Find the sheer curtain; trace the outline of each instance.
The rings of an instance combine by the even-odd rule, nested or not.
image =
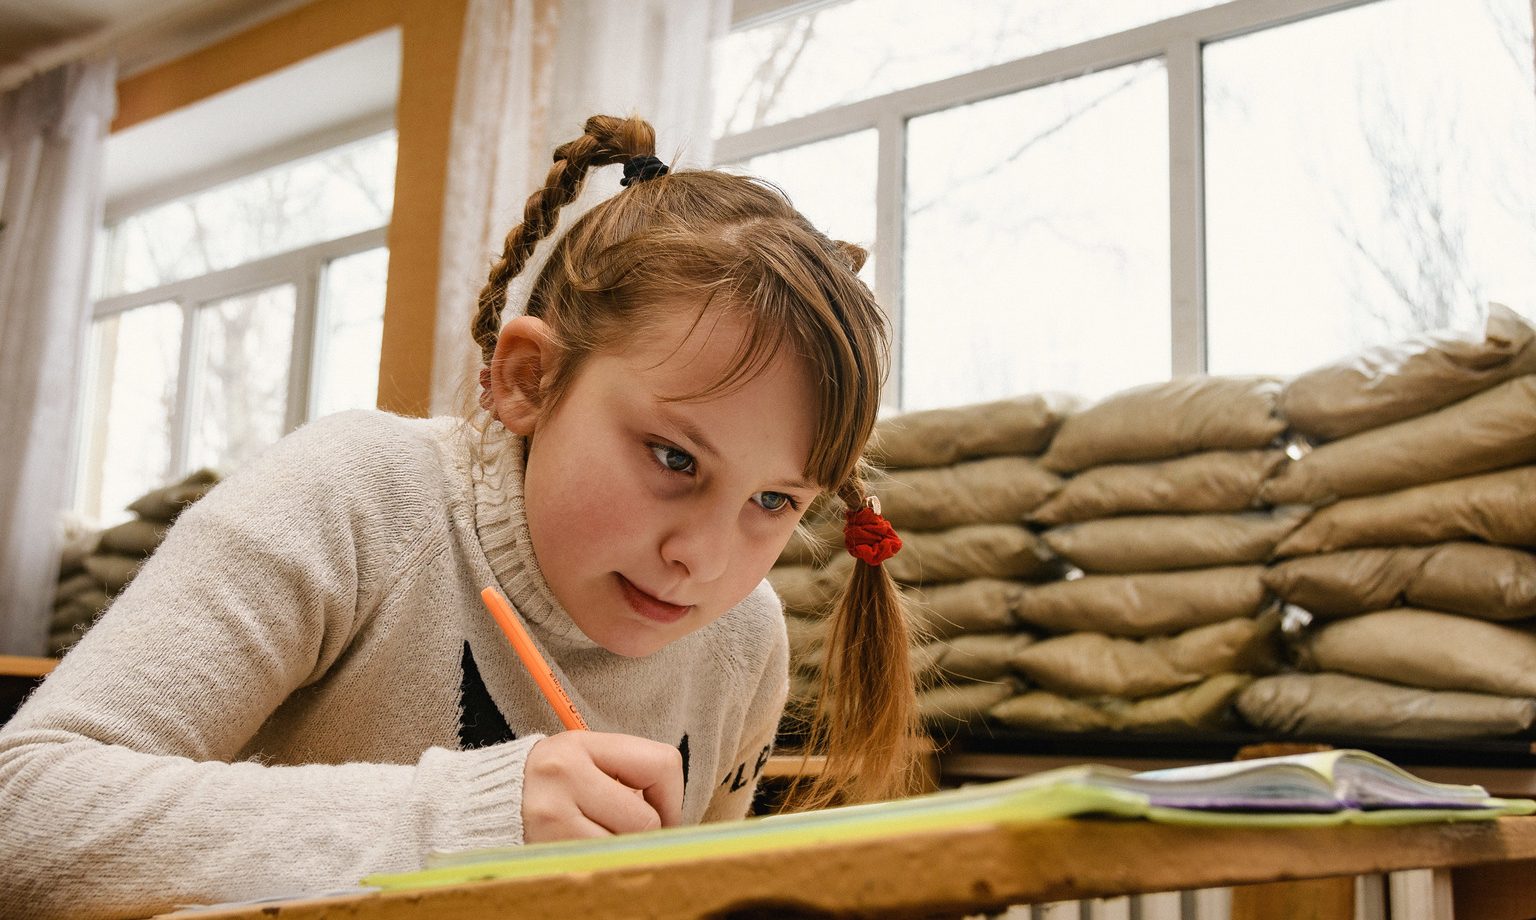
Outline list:
[[[729,27],[731,0],[470,0],[455,101],[438,295],[432,405],[434,415],[461,409],[464,382],[473,379],[480,360],[467,332],[478,292],[506,234],[520,218],[523,201],[545,178],[553,146],[577,136],[590,114],[639,114],[657,126],[657,154],[673,166],[706,166],[712,158],[710,44]],[[580,198],[562,212],[560,228],[620,188],[618,166],[595,173]],[[511,286],[507,319],[521,302],[549,247],[540,245],[527,269]]]
[[[524,200],[543,178],[549,156],[543,132],[558,11],[558,0],[470,0],[467,10],[456,87],[444,201],[435,332],[431,409],[433,416],[464,411],[460,396],[480,365],[480,356],[468,330],[480,289],[508,231],[519,220]]]
[[[671,165],[699,167],[710,164],[712,151],[711,114],[712,97],[711,42],[730,27],[731,0],[688,0],[684,3],[655,0],[566,0],[563,6],[551,106],[551,126],[557,141],[578,134],[585,118],[592,114],[639,114],[657,127],[657,155]]]
[[[115,63],[109,60],[70,63],[38,76],[0,97],[0,165],[4,170],[0,225],[0,430],[6,433],[0,440],[0,653],[42,654],[57,575],[61,514],[65,500],[81,348],[89,318],[88,281],[92,243],[102,212],[101,173],[105,137],[115,108]]]

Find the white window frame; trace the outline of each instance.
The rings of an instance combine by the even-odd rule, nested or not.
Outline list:
[[[176,395],[170,423],[172,476],[184,476],[188,471],[193,417],[192,371],[199,330],[197,317],[202,309],[212,303],[291,283],[295,292],[294,330],[283,435],[309,421],[318,396],[317,358],[322,347],[319,305],[326,264],[387,245],[389,223],[216,271],[129,293],[98,298],[93,305],[91,327],[101,319],[150,305],[174,302],[181,311],[182,321]],[[377,135],[394,128],[393,112],[382,112],[360,118],[213,169],[181,177],[147,191],[108,203],[102,231],[135,214],[254,174]],[[89,441],[84,430],[90,424],[89,407],[98,385],[95,366],[87,367],[78,405],[70,504],[78,507],[81,488],[100,472],[86,469],[79,453]]]
[[[716,162],[735,163],[872,128],[878,135],[874,293],[890,315],[895,353],[884,399],[887,409],[899,410],[904,344],[902,338],[905,154],[907,122],[913,118],[1130,64],[1162,57],[1167,71],[1169,135],[1171,369],[1174,375],[1202,373],[1207,369],[1204,199],[1202,46],[1208,44],[1372,3],[1380,0],[1237,0],[956,76],[825,109],[785,121],[717,138],[714,147]],[[733,28],[747,27],[832,4],[838,0],[734,0]]]

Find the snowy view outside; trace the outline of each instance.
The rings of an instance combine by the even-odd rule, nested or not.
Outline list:
[[[1531,6],[1524,0],[1392,0],[1212,45],[1205,51],[1207,216],[1210,370],[1217,373],[1295,373],[1373,343],[1432,328],[1478,328],[1490,299],[1536,319],[1536,87],[1532,80]]]
[[[75,510],[87,518],[107,524],[126,517],[125,505],[145,492],[205,465],[229,472],[285,433],[296,328],[297,290],[293,284],[281,284],[187,305],[193,322],[185,329],[181,302],[169,301],[135,307],[97,319],[92,328],[76,488]],[[396,143],[391,131],[135,213],[106,229],[97,283],[100,297],[147,292],[307,246],[388,224],[392,207]],[[372,249],[324,263],[319,277],[311,417],[348,408],[375,405],[388,251]],[[178,393],[186,385],[185,458],[176,463]]]
[[[1536,318],[1536,96],[1529,0],[1383,0],[1209,44],[1203,48],[1207,322],[1206,367],[1211,373],[1293,373],[1423,328],[1476,328],[1490,299]],[[913,410],[1056,388],[1093,396],[1167,377],[1171,371],[1168,86],[1164,62],[1156,58],[909,119],[906,125],[901,409]],[[1213,4],[978,0],[945,4],[853,0],[729,35],[717,47],[717,130],[728,135],[1130,28]],[[873,235],[875,137],[821,142],[838,153],[814,155],[811,147],[754,157],[745,166],[784,187],[802,210],[833,234],[865,243]]]
[[[324,240],[337,238],[387,223],[392,209],[396,145],[393,131],[316,156],[270,169],[130,216],[107,228],[105,266],[100,277],[100,297],[134,292],[245,263]]]

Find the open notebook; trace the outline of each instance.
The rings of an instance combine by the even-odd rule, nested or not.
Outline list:
[[[1429,783],[1366,751],[1340,750],[1138,773],[1097,765],[1078,766],[894,801],[580,841],[433,854],[421,871],[369,876],[362,884],[393,890],[683,861],[701,857],[756,852],[973,826],[1005,826],[1076,815],[1099,814],[1176,823],[1282,827],[1350,823],[1396,824],[1487,819],[1508,815],[1536,813],[1536,800],[1491,798],[1482,787]]]

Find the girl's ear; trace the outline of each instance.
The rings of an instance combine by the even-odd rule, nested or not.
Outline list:
[[[519,316],[510,321],[498,335],[496,350],[490,368],[490,386],[491,408],[494,414],[509,431],[526,437],[533,434],[543,408],[545,384],[554,371],[557,348],[551,330],[543,320],[528,316]]]

